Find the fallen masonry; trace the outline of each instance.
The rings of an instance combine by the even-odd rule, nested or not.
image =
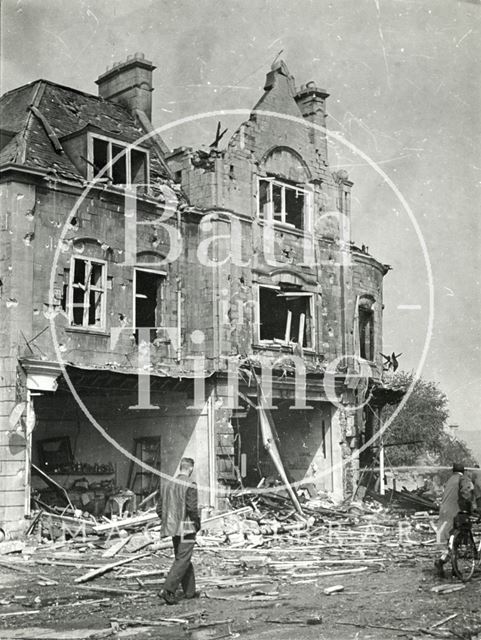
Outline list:
[[[234,603],[257,607],[286,606],[289,601],[285,587],[308,585],[318,590],[321,597],[337,598],[354,593],[351,582],[357,575],[374,576],[395,567],[408,566],[423,557],[430,565],[437,551],[434,523],[436,510],[416,512],[393,502],[388,508],[375,501],[351,502],[336,506],[325,499],[303,500],[301,516],[287,496],[280,491],[245,490],[231,496],[231,510],[205,519],[198,537],[195,563],[202,602]],[[125,600],[126,615],[111,615],[111,628],[101,631],[106,635],[76,635],[70,637],[87,638],[109,637],[107,633],[117,633],[162,627],[182,628],[186,638],[231,637],[235,630],[230,619],[212,620],[204,608],[154,617],[132,615],[140,605],[157,596],[171,563],[171,541],[159,539],[160,524],[154,510],[148,510],[125,518],[97,521],[91,516],[76,518],[65,515],[43,512],[34,515],[29,535],[14,545],[7,541],[0,544],[0,570],[10,581],[33,579],[39,591],[35,598],[10,597],[0,601],[0,624],[5,627],[2,637],[42,638],[42,635],[4,635],[23,619],[42,614],[53,616],[64,608],[67,616],[77,608],[87,613],[108,607],[117,599]],[[322,625],[322,616],[311,614],[291,616],[291,624]],[[451,593],[460,585],[449,584],[432,592],[438,597]],[[443,631],[437,629],[431,635],[443,638]],[[64,588],[69,592],[68,598],[61,596]],[[280,616],[272,625],[284,619]]]

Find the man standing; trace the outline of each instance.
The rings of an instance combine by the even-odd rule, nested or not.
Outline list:
[[[474,486],[474,496],[477,510],[481,513],[481,470],[477,464],[472,473],[472,479]]]
[[[165,581],[161,595],[167,604],[176,604],[175,592],[180,583],[187,599],[196,597],[194,568],[191,562],[196,533],[200,530],[200,517],[198,509],[198,496],[196,483],[190,479],[194,466],[194,460],[190,458],[182,458],[180,464],[178,475],[170,480],[163,481],[160,500],[157,506],[157,512],[161,520],[161,537],[171,536],[174,549],[175,559]]]
[[[464,474],[465,469],[463,464],[453,463],[453,474],[448,480],[445,487],[440,507],[437,532],[438,536],[438,542],[447,544],[452,529],[454,524],[454,519],[461,510],[470,514],[473,506],[473,484],[469,478]],[[449,557],[449,550],[445,549],[440,558],[435,560],[435,567],[439,576],[444,578],[444,565]]]

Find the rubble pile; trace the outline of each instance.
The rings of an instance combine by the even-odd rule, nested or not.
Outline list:
[[[426,511],[408,514],[398,509],[387,508],[376,502],[352,502],[337,506],[324,499],[304,500],[301,515],[287,497],[278,491],[250,492],[245,490],[230,497],[230,510],[203,519],[201,532],[197,535],[196,566],[198,587],[204,598],[223,601],[282,602],[286,597],[286,588],[294,584],[311,584],[326,596],[343,592],[357,576],[385,571],[389,564],[412,563],[414,558],[431,558],[435,550],[435,535],[431,521],[434,516]],[[10,570],[16,577],[33,579],[37,585],[57,595],[45,600],[43,596],[28,606],[20,600],[2,601],[0,621],[59,607],[101,607],[115,597],[141,601],[157,596],[172,562],[171,539],[159,540],[160,523],[154,508],[125,517],[110,518],[40,511],[34,515],[25,540],[0,542],[0,570]],[[156,620],[164,626],[184,625],[192,629],[210,624],[200,609],[193,615]],[[122,627],[154,624],[151,620],[115,617],[111,623]],[[69,602],[59,600],[59,587],[71,590]]]

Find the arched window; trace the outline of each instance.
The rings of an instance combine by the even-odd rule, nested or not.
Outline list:
[[[359,353],[360,357],[367,360],[374,361],[375,337],[374,314],[374,299],[369,296],[360,296],[358,303],[359,347],[360,345]]]
[[[299,229],[311,231],[311,192],[306,186],[309,179],[309,172],[302,159],[292,150],[282,147],[271,150],[262,163],[263,176],[258,177],[258,215],[263,218]]]

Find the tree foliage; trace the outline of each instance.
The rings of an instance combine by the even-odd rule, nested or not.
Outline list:
[[[476,461],[468,447],[463,441],[451,438],[445,431],[446,422],[449,414],[447,397],[434,382],[418,379],[415,383],[412,391],[404,405],[394,418],[384,434],[384,443],[393,445],[386,448],[386,452],[391,466],[416,465],[422,457],[430,459],[441,466],[450,465],[455,461],[463,462],[467,465],[473,465]],[[392,377],[391,386],[408,389],[414,379],[414,373],[398,372]],[[382,412],[382,421],[384,425],[397,409],[397,405],[387,405]]]

